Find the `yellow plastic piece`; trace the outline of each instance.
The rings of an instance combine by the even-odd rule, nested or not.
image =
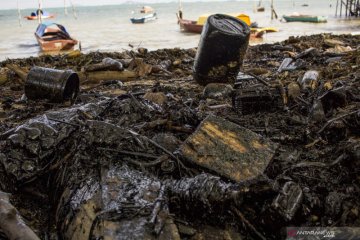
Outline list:
[[[332,82],[327,81],[329,82],[327,82],[324,84],[324,88],[327,90],[331,90],[333,87],[331,83]]]
[[[278,32],[279,30],[279,29],[272,27],[265,27],[261,28],[263,31],[268,32]]]

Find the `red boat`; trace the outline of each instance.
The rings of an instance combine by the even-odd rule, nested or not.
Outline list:
[[[73,49],[73,48],[78,42],[77,40],[73,39],[62,25],[54,23],[40,23],[35,33],[35,36],[40,46],[42,51],[53,51],[68,50]]]
[[[53,18],[56,16],[45,11],[39,9],[35,12],[32,12],[30,16],[26,16],[23,18],[26,18],[28,20],[38,20],[40,16],[41,19],[48,19]]]
[[[26,18],[28,20],[36,20],[40,17],[36,16],[27,16],[23,17]],[[53,18],[56,16],[54,15],[41,16],[43,15],[39,16],[42,18],[40,19],[46,19]]]
[[[179,18],[178,19],[180,27],[184,32],[197,33],[201,33],[204,25],[197,24],[197,21],[191,20],[187,20]],[[251,29],[250,36],[250,38],[262,38],[264,34],[267,31],[260,29]]]
[[[202,31],[203,25],[197,24],[197,21],[181,19],[179,19],[180,28],[186,32],[197,33],[201,33]]]

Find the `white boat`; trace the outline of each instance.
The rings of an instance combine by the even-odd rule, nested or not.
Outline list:
[[[134,17],[130,19],[132,23],[137,24],[145,23],[151,21],[155,20],[157,19],[157,15],[156,12],[152,12],[154,13],[151,13],[141,17]]]

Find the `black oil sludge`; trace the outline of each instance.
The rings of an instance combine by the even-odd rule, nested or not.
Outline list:
[[[41,99],[47,99],[53,102],[74,101],[78,95],[79,89],[79,78],[76,72],[69,70],[58,70],[46,68],[38,67],[32,67],[27,77],[25,85],[25,94],[27,98],[32,100]]]
[[[215,82],[222,83],[234,83],[241,66],[248,46],[250,34],[250,29],[246,23],[236,18],[226,15],[217,14],[209,16],[202,32],[194,65],[194,78],[199,84],[204,85]]]

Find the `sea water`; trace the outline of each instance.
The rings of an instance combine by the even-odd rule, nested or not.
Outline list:
[[[64,8],[48,8],[47,11],[56,15],[52,21],[64,25],[72,37],[80,41],[83,52],[98,51],[121,51],[139,47],[144,47],[152,50],[162,48],[189,48],[196,47],[201,35],[181,32],[177,20],[176,14],[179,8],[178,1],[150,4],[156,11],[158,16],[157,20],[143,24],[131,24],[130,19],[144,4],[136,3],[102,6],[75,6],[76,14],[73,14],[72,9],[68,8],[68,15],[64,14]],[[284,40],[290,36],[296,36],[323,33],[339,34],[356,32],[360,32],[360,19],[348,19],[335,17],[336,0],[274,0],[274,8],[279,18],[271,21],[270,1],[261,1],[265,8],[265,12],[254,12],[257,1],[239,0],[241,1],[220,1],[184,2],[182,6],[184,19],[191,19],[196,20],[201,14],[228,13],[244,13],[250,16],[252,22],[257,22],[260,27],[278,27],[279,32],[266,34],[263,39],[250,44],[270,43]],[[21,25],[20,27],[17,8],[12,10],[0,10],[0,59],[37,56],[41,53],[34,35],[38,22],[22,18],[36,9],[21,9]],[[287,23],[280,20],[282,15],[288,15],[294,13],[328,16],[328,23]],[[305,3],[309,6],[301,6]]]

